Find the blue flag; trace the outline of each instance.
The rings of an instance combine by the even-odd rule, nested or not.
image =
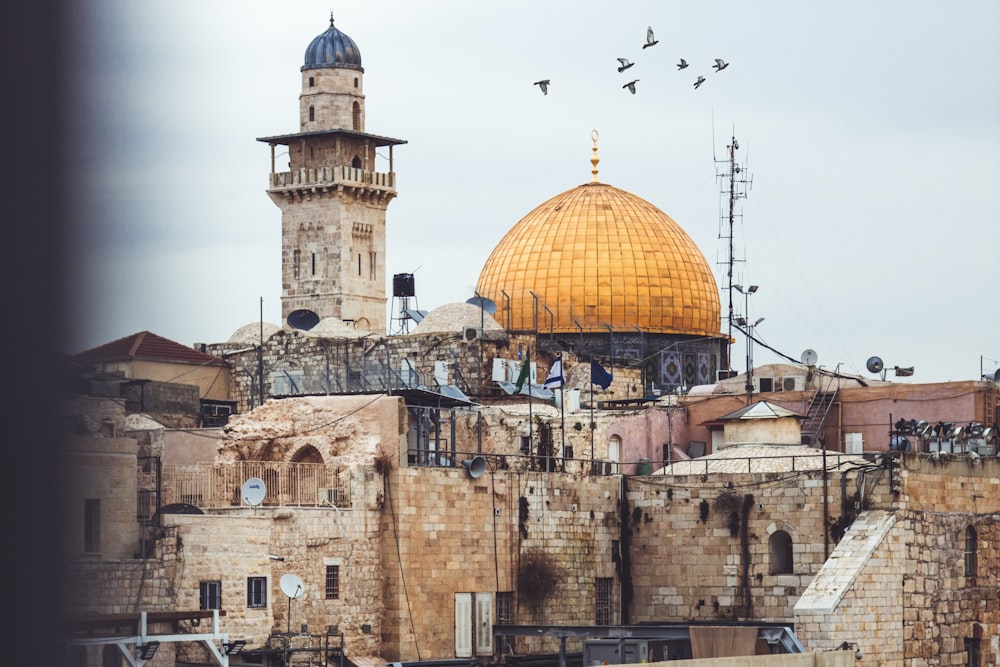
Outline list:
[[[562,358],[560,353],[557,357],[552,366],[543,386],[548,389],[562,388],[565,383],[565,380],[562,369]]]
[[[611,373],[610,373],[596,361],[591,361],[591,382],[601,386],[601,388],[606,390],[610,385],[613,378]]]

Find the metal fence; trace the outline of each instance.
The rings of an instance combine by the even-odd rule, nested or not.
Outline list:
[[[256,461],[243,461],[235,463],[178,465],[164,465],[162,473],[162,504],[167,505],[177,503],[191,504],[201,508],[228,507],[246,505],[242,491],[244,483],[254,478],[264,481],[265,491],[261,506],[323,506],[350,507],[350,471],[320,463],[299,463]]]

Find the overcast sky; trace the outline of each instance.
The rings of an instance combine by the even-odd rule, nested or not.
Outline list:
[[[388,207],[387,296],[396,273],[413,273],[418,308],[425,310],[470,298],[483,263],[507,230],[541,202],[590,180],[591,130],[599,131],[600,180],[649,200],[683,226],[714,267],[719,288],[724,287],[728,242],[718,175],[733,135],[750,184],[734,229],[736,283],[760,285],[748,305],[759,339],[792,359],[813,348],[822,367],[866,375],[865,360],[879,355],[887,366],[915,366],[912,383],[973,379],[1000,366],[1000,230],[1000,3],[993,0],[797,2],[562,0],[489,3],[464,0],[316,2],[90,0],[74,3],[81,42],[74,50],[80,104],[72,111],[80,265],[75,269],[79,320],[73,353],[146,329],[184,344],[223,342],[240,326],[260,320],[280,324],[280,211],[265,194],[271,151],[255,138],[297,132],[300,70],[307,44],[328,27],[329,17],[359,45],[363,66],[367,132],[408,141],[393,150],[399,195]],[[761,346],[754,346],[755,365],[782,360]],[[738,336],[733,367],[744,368],[745,341]],[[648,25],[660,43],[643,50]],[[636,63],[624,73],[617,72],[619,56]],[[721,73],[712,68],[715,57],[730,63]],[[551,80],[547,96],[533,81]],[[634,95],[621,86],[638,78]]]

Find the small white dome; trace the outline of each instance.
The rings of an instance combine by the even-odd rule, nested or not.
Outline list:
[[[277,332],[281,330],[280,326],[270,323],[253,322],[245,325],[236,330],[230,337],[227,342],[231,343],[250,344],[256,344],[260,343],[262,336],[265,341]]]
[[[430,311],[424,319],[417,325],[412,333],[417,334],[423,334],[436,332],[455,333],[461,333],[465,327],[473,327],[478,329],[481,325],[485,331],[503,331],[503,327],[490,315],[486,313],[477,305],[460,302],[443,305]]]
[[[333,317],[328,317],[320,320],[315,326],[308,330],[302,331],[304,335],[322,338],[360,338],[373,335],[372,332],[356,328],[347,324],[341,319]]]

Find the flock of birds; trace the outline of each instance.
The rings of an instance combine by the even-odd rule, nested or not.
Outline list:
[[[643,45],[642,50],[651,47],[659,43],[654,34],[652,27],[648,27],[646,34],[646,41]],[[620,62],[617,71],[623,73],[636,64],[626,58],[620,57],[616,59]],[[550,79],[543,79],[532,84],[539,86],[543,94],[547,95],[548,88],[551,84]],[[722,59],[716,58],[713,67],[716,72],[720,72],[730,64]],[[627,90],[634,95],[636,91],[636,85],[639,81],[639,78],[628,82],[621,87]],[[703,75],[699,75],[693,85],[696,90],[707,80]],[[680,59],[676,69],[681,70],[686,69],[690,64],[683,58]]]

